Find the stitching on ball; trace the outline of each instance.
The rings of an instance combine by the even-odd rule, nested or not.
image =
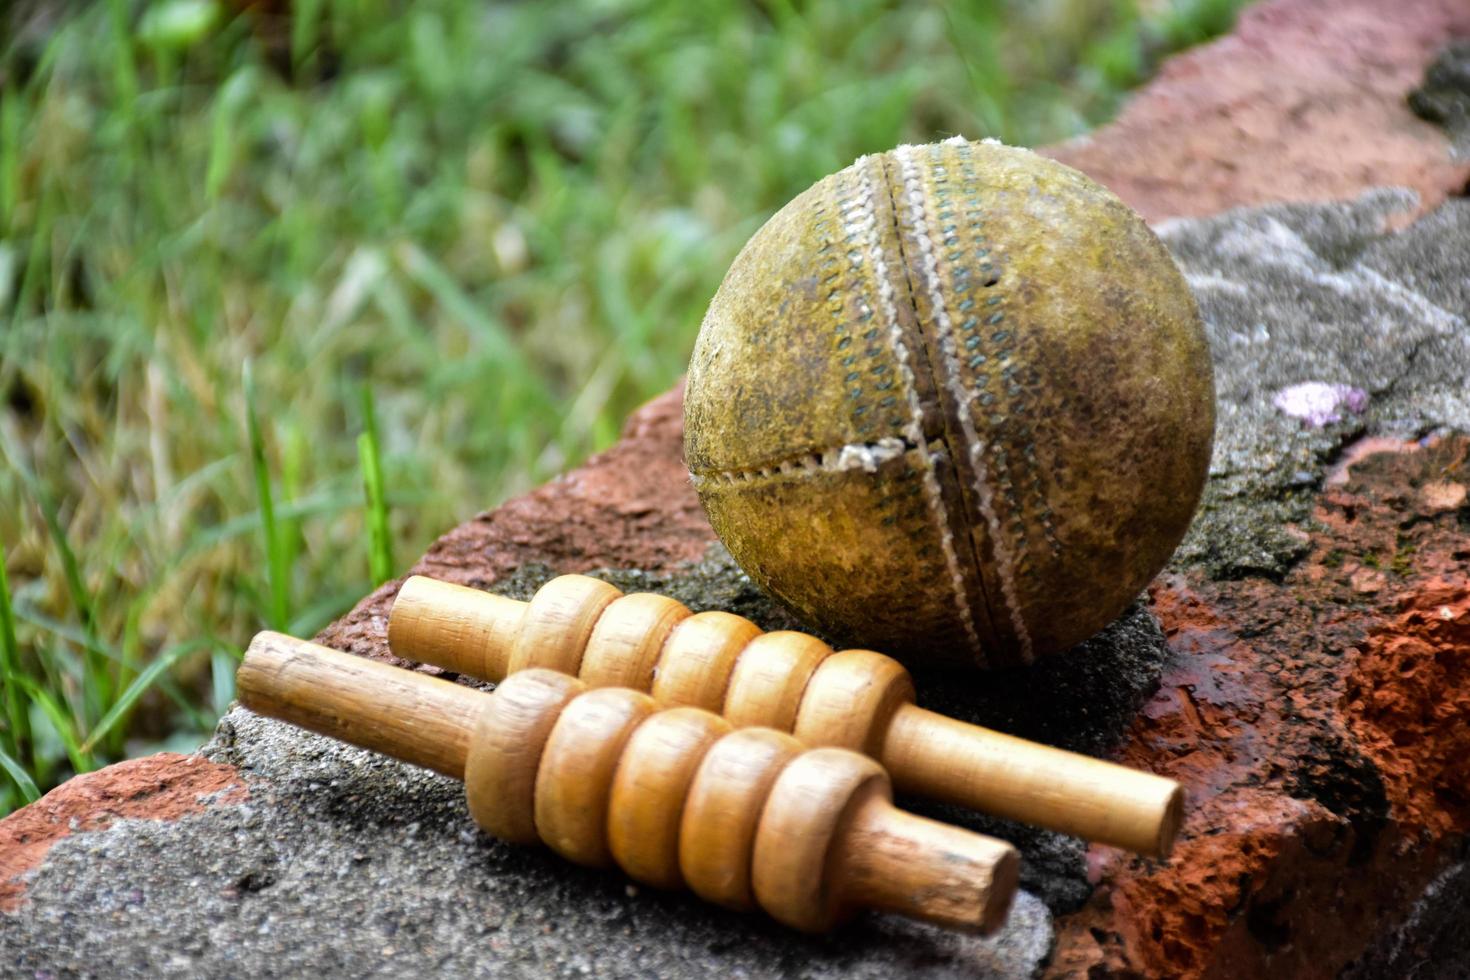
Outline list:
[[[922,412],[914,377],[910,352],[904,343],[892,284],[882,252],[875,209],[876,190],[870,170],[875,164],[882,166],[880,157],[864,156],[854,164],[862,191],[863,206],[860,213],[865,245],[873,266],[873,276],[878,284],[880,304],[898,366],[904,396],[910,412],[910,422],[905,432],[915,444],[923,443]],[[936,473],[934,454],[927,451],[922,454],[924,462],[922,477],[925,497],[937,524],[943,558],[950,578],[954,601],[965,633],[977,658],[983,660],[985,653],[967,599],[964,579]]]
[[[690,472],[691,481],[696,485],[728,485],[781,475],[789,476],[822,472],[835,473],[859,469],[873,474],[882,464],[899,458],[909,451],[920,448],[918,444],[904,438],[889,437],[866,443],[851,443],[817,452],[807,453],[759,466],[702,473]]]
[[[1003,534],[994,499],[994,489],[985,455],[987,447],[975,427],[972,411],[974,395],[961,384],[958,359],[954,347],[953,326],[941,287],[935,245],[928,231],[924,188],[914,157],[915,147],[905,145],[893,151],[899,165],[904,201],[909,206],[914,236],[920,253],[919,258],[926,277],[943,362],[947,370],[941,380],[959,405],[958,416],[975,476],[981,512],[988,527],[1003,599],[1024,660],[1029,663],[1034,657],[1032,641],[1021,614],[1015,583],[1015,559]]]
[[[894,386],[894,379],[884,377],[891,367],[880,341],[883,325],[874,322],[876,314],[870,301],[871,285],[864,277],[863,268],[868,226],[875,222],[871,213],[871,197],[861,182],[861,170],[855,165],[836,174],[834,194],[837,210],[842,220],[841,236],[847,264],[844,277],[836,254],[829,255],[824,266],[833,268],[830,278],[837,281],[828,297],[839,350],[848,349],[841,363],[851,369],[844,379],[852,405],[852,420],[855,431],[861,436],[872,429],[885,404],[891,409],[895,400],[892,394],[883,394]],[[889,416],[888,424],[900,427],[904,437],[913,440],[921,439],[921,433],[911,422],[905,425],[902,417]],[[849,324],[848,299],[856,305],[856,323]],[[851,346],[854,339],[863,341],[858,346]],[[824,238],[822,250],[826,250],[829,244]]]
[[[1000,394],[1009,436],[1000,447],[992,444],[994,470],[1009,513],[1016,519],[1013,527],[1021,556],[1037,553],[1021,515],[1029,515],[1039,527],[1053,558],[1061,554],[1053,516],[1042,482],[1031,419],[1036,415],[1025,394],[1028,375],[1014,358],[1022,338],[1008,325],[999,329],[1006,316],[1005,292],[991,289],[1000,278],[988,245],[973,252],[985,279],[983,288],[991,294],[982,308],[975,310],[970,267],[962,262],[948,175],[938,146],[929,153],[945,246],[951,250],[944,257],[949,265],[951,291],[957,296],[963,296],[955,311],[965,318],[958,331],[950,330],[950,349],[958,353],[961,332],[970,334],[962,341],[973,370],[977,361],[987,369],[971,376],[971,386],[982,406],[991,405]],[[984,242],[979,199],[979,180],[967,147],[959,150],[961,200],[970,203],[965,213],[978,245]],[[1016,450],[1017,465],[1012,467],[1007,450]]]

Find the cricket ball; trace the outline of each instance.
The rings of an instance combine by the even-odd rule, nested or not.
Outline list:
[[[1137,214],[1083,174],[1024,149],[955,139],[868,156],[815,184],[772,217],[742,249],[712,300],[693,352],[685,396],[685,457],[714,530],[752,579],[816,629],[843,643],[873,647],[919,665],[961,661],[1004,667],[1078,643],[1115,619],[1168,560],[1191,520],[1207,475],[1214,424],[1213,374],[1207,343],[1189,288],[1164,248]]]

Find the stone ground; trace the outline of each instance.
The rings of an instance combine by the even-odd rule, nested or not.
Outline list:
[[[1096,638],[1027,672],[919,680],[924,704],[983,723],[1172,775],[1191,790],[1183,837],[1167,865],[972,815],[911,805],[1013,839],[1025,854],[1024,890],[1003,933],[980,940],[870,914],[825,938],[811,938],[488,840],[473,829],[456,783],[234,710],[199,755],[140,759],[74,780],[0,823],[0,975],[393,974],[687,976],[1081,975],[1450,977],[1470,975],[1470,803],[1461,762],[1470,750],[1470,350],[1470,203],[1446,133],[1410,115],[1405,97],[1451,34],[1470,35],[1470,8],[1454,3],[1398,2],[1391,20],[1368,4],[1282,0],[1252,9],[1235,36],[1176,60],[1111,128],[1058,154],[1104,178],[1150,215],[1180,214],[1175,184],[1136,162],[1142,138],[1179,152],[1159,169],[1205,166],[1206,210],[1272,198],[1271,173],[1226,138],[1245,131],[1258,148],[1289,143],[1303,107],[1344,97],[1337,78],[1367,79],[1348,104],[1363,130],[1310,113],[1316,158],[1372,159],[1318,193],[1348,202],[1263,207],[1156,224],[1198,296],[1215,355],[1220,404],[1217,450],[1201,514],[1172,565],[1122,619]],[[523,596],[554,572],[603,568],[620,586],[670,592],[694,606],[732,609],[770,627],[787,624],[715,546],[680,465],[678,391],[637,413],[619,445],[581,469],[446,534],[415,570]],[[322,634],[322,642],[381,658],[392,582]],[[1431,99],[1455,114],[1454,62],[1445,61]],[[1339,53],[1338,73],[1306,70],[1322,46]],[[1213,146],[1178,138],[1180,128],[1226,132]],[[1386,128],[1402,166],[1372,155]],[[1181,100],[1209,106],[1185,126]],[[1275,113],[1250,107],[1269,88]],[[1362,189],[1395,181],[1418,191]]]

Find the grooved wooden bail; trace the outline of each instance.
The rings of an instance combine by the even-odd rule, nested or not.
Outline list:
[[[957,928],[986,932],[1002,922],[1015,890],[1019,855],[1006,843],[904,813],[891,806],[887,777],[873,760],[839,748],[805,750],[793,737],[765,728],[732,729],[724,718],[690,706],[658,711],[652,698],[631,689],[607,687],[594,690],[565,674],[542,669],[522,670],[488,694],[276,634],[263,633],[251,644],[238,675],[243,703],[260,712],[465,779],[471,814],[486,831],[519,843],[540,841],[575,862],[596,866],[620,865],[631,878],[658,887],[688,886],[703,897],[736,908],[760,907],[784,924],[807,930],[826,929],[859,907],[874,907]],[[651,622],[678,622],[648,602]]]
[[[797,632],[764,633],[746,619],[723,612],[693,613],[673,600],[645,594],[624,596],[612,586],[585,576],[569,575],[550,580],[528,604],[416,576],[404,583],[389,617],[389,643],[398,656],[493,680],[533,665],[575,673],[590,686],[626,685],[650,692],[659,705],[687,705],[719,711],[735,727],[767,726],[793,732],[808,746],[840,746],[870,754],[887,768],[897,788],[1153,856],[1167,857],[1182,821],[1183,791],[1174,780],[967,724],[917,707],[909,673],[893,658],[862,649],[836,652],[816,638]]]

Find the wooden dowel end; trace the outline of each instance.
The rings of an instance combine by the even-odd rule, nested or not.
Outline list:
[[[1003,925],[1019,882],[1020,858],[1018,851],[1008,843],[899,810],[888,801],[886,792],[872,793],[858,805],[844,838],[840,869],[842,892],[845,900],[953,928],[982,934]]]
[[[1159,858],[1168,856],[1183,819],[1184,793],[1175,780],[964,723],[909,704],[897,711],[884,739],[881,758],[899,792],[911,792]]]
[[[485,695],[472,689],[266,630],[253,638],[236,676],[239,701],[253,711],[462,780],[470,736]]]
[[[457,673],[498,682],[508,674],[510,653],[527,603],[466,587],[417,575],[404,581],[390,611],[388,630],[389,647],[400,656]]]

